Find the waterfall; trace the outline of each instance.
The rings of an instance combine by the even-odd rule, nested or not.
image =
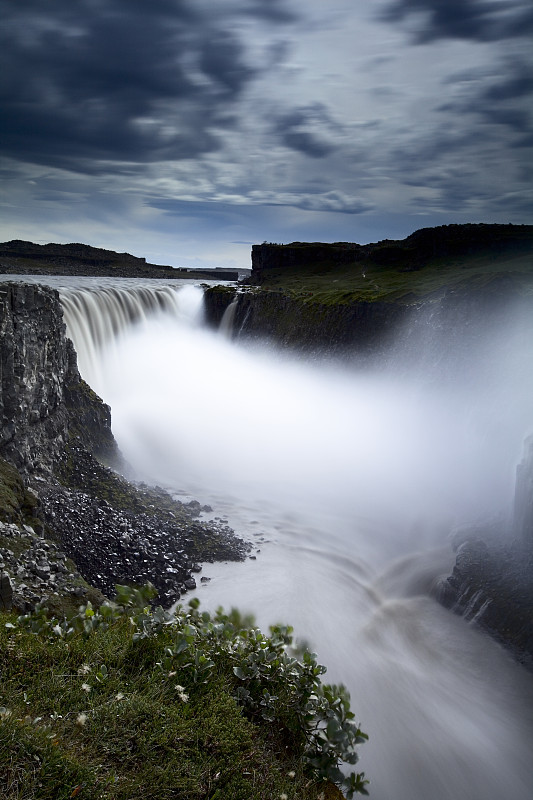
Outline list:
[[[332,682],[344,681],[352,695],[352,705],[371,741],[362,747],[359,767],[368,773],[372,800],[529,800],[532,790],[530,746],[533,739],[533,677],[510,659],[495,642],[436,603],[432,596],[439,579],[451,571],[453,554],[447,537],[453,525],[511,508],[515,469],[531,419],[531,327],[522,338],[504,325],[485,331],[475,352],[461,354],[461,362],[443,376],[428,358],[405,357],[398,346],[392,359],[365,371],[326,363],[313,364],[274,349],[233,341],[202,326],[202,289],[190,286],[176,289],[61,290],[67,326],[78,352],[82,374],[111,406],[114,432],[122,451],[144,480],[164,485],[183,498],[196,497],[253,544],[253,559],[243,564],[205,564],[203,573],[212,580],[197,591],[204,607],[235,606],[255,614],[261,626],[286,621],[316,650]],[[415,330],[407,336],[410,348],[423,347],[425,332],[419,341]],[[446,347],[446,340],[432,344],[433,352]]]
[[[173,287],[140,285],[124,288],[118,286],[87,288],[60,288],[60,297],[63,308],[67,334],[73,341],[78,357],[78,365],[81,375],[95,391],[102,392],[101,359],[103,349],[115,347],[125,333],[133,327],[141,327],[147,320],[167,315],[190,326],[201,324],[203,317],[203,291],[194,285]]]
[[[231,339],[233,335],[233,327],[238,304],[238,299],[234,299],[227,307],[222,317],[219,328],[221,334]]]

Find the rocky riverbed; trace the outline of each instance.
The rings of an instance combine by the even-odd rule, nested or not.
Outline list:
[[[158,592],[157,602],[168,608],[187,591],[196,588],[196,575],[202,571],[201,562],[244,559],[251,547],[222,522],[200,520],[201,514],[213,510],[196,502],[180,503],[162,489],[134,485],[99,463],[80,446],[68,455],[73,484],[85,483],[85,490],[65,485],[58,480],[35,475],[27,481],[34,501],[30,525],[25,519],[23,505],[11,510],[12,521],[0,522],[0,571],[1,577],[0,606],[26,612],[41,602],[55,609],[66,609],[82,597],[98,605],[106,597],[113,597],[116,585],[153,583]],[[20,477],[20,490],[26,491]]]

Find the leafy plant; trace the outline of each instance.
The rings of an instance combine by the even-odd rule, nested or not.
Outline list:
[[[199,600],[195,598],[172,614],[160,608],[150,608],[156,592],[151,585],[141,587],[117,586],[116,601],[104,603],[97,611],[88,603],[80,607],[78,613],[69,619],[48,618],[44,607],[18,618],[16,626],[46,638],[69,640],[77,636],[87,639],[98,632],[104,633],[118,621],[127,621],[131,636],[130,656],[133,662],[143,659],[143,669],[162,681],[175,698],[187,703],[191,687],[207,686],[222,675],[232,697],[251,721],[259,724],[270,723],[300,753],[309,774],[319,781],[329,781],[343,788],[348,799],[356,793],[368,795],[364,773],[345,773],[346,765],[355,765],[358,759],[357,747],[369,738],[354,721],[349,695],[344,686],[323,684],[321,678],[327,669],[318,663],[316,655],[306,650],[298,658],[291,649],[294,633],[290,626],[272,625],[268,636],[255,627],[251,618],[243,618],[233,609],[228,615],[220,608],[213,614],[200,610]],[[101,662],[92,673],[97,685],[112,681],[110,667]],[[81,688],[90,691],[91,685],[85,683]]]

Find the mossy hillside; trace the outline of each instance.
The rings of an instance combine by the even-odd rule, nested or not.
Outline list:
[[[434,258],[413,270],[408,264],[392,267],[363,260],[348,265],[325,261],[307,263],[305,267],[270,269],[263,272],[262,289],[276,289],[305,304],[336,305],[346,305],[358,302],[382,302],[409,305],[425,300],[439,299],[446,290],[452,290],[462,293],[499,286],[503,281],[519,295],[533,295],[533,256],[521,253],[504,255],[485,254],[469,255],[452,258]]]
[[[34,537],[31,530],[25,531],[24,526],[46,534],[49,539],[53,540],[57,538],[51,528],[45,525],[39,515],[39,501],[35,493],[26,487],[22,477],[15,467],[0,458],[0,521],[17,525],[20,531],[17,536],[0,534],[0,551],[10,551],[18,560],[34,543]],[[86,590],[86,598],[95,606],[101,605],[105,598],[99,590],[87,583],[77,572],[77,568],[73,561],[67,558],[65,563],[68,570],[75,574],[72,579],[72,585],[81,587]],[[75,614],[80,601],[70,595],[57,594],[50,597],[48,603],[50,612],[57,615]],[[48,540],[44,537],[43,542]]]
[[[191,521],[196,515],[186,507],[172,499],[171,495],[161,489],[143,484],[133,484],[121,475],[92,457],[85,448],[81,446],[75,434],[70,439],[65,449],[62,460],[56,466],[56,476],[66,488],[83,491],[97,500],[104,500],[116,509],[135,513],[162,516],[171,521],[178,519],[185,522]]]
[[[386,240],[366,245],[342,242],[332,244],[313,242],[295,242],[285,245],[265,243],[253,246],[251,283],[266,287],[277,287],[287,291],[304,292],[310,302],[317,299],[321,302],[392,301],[412,302],[448,288],[476,288],[503,276],[510,277],[525,291],[533,290],[533,226],[522,225],[482,224],[452,225],[421,229],[402,240]]]
[[[242,629],[238,615],[200,615],[193,602],[177,627],[132,607],[96,628],[90,607],[81,610],[76,631],[38,616],[20,620],[0,614],[0,780],[7,799],[59,800],[77,796],[117,800],[158,799],[265,800],[284,797],[313,799],[343,797],[328,781],[318,780],[312,763],[304,755],[307,737],[298,712],[316,687],[316,661],[296,671],[283,655],[288,629],[273,628],[270,640],[255,629]],[[281,663],[287,664],[292,671],[279,673]]]

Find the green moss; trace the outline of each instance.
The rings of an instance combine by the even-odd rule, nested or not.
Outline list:
[[[0,521],[31,525],[32,527],[42,525],[34,514],[39,502],[34,493],[25,488],[22,477],[14,467],[0,457]]]
[[[26,536],[22,535],[15,537],[8,537],[0,534],[0,549],[8,549],[18,559],[31,545],[31,540]]]
[[[69,594],[64,594],[58,593],[57,595],[51,594],[46,601],[46,606],[49,614],[59,618],[66,617],[70,617],[77,613],[80,606],[80,598]],[[87,591],[83,598],[83,603],[90,602],[94,608],[100,607],[106,598],[99,590],[87,583],[82,577],[70,580],[70,584],[75,587],[82,587]]]
[[[0,519],[4,521],[12,521],[20,517],[21,508],[24,501],[24,487],[20,476],[16,469],[0,458]]]

